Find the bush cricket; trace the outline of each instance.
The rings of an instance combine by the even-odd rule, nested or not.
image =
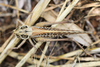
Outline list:
[[[91,34],[94,32],[90,31],[80,31],[76,30],[75,32],[75,30],[71,30],[59,29],[48,27],[42,27],[38,25],[37,26],[33,26],[23,25],[18,28],[14,30],[15,35],[19,38],[22,39],[24,39],[26,42],[26,39],[30,39],[29,40],[33,46],[34,46],[30,38],[34,38],[38,41],[63,41],[70,40],[68,38],[62,39],[50,39],[56,37],[61,37],[66,35],[77,34]],[[12,49],[17,49],[21,47],[23,43],[17,47],[16,47]],[[43,26],[47,24],[47,25],[53,24],[51,23],[48,24],[49,23],[44,23],[44,25]],[[59,23],[61,23],[60,21]]]
[[[70,30],[59,29],[48,27],[44,27],[32,26],[30,27],[26,25],[19,27],[18,29],[14,30],[15,35],[19,38],[24,39],[28,39],[29,37],[36,38],[42,37],[45,38],[49,38],[58,37],[66,35],[75,34],[90,34],[93,32],[89,31],[82,31],[84,32],[80,31]]]

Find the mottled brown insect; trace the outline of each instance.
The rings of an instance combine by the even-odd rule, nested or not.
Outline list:
[[[21,26],[17,29],[15,30],[14,31],[14,32],[18,38],[25,39],[27,39],[31,37],[31,38],[42,38],[40,37],[45,38],[61,37],[66,35],[75,34],[86,34],[84,33],[89,34],[93,33],[91,32],[93,31],[76,31],[78,30],[74,31],[76,30],[72,30],[58,29],[49,27],[45,27],[31,26],[32,27],[25,25]],[[37,39],[39,40],[41,39]],[[43,39],[43,41],[44,41],[44,40]],[[48,40],[47,39],[47,41],[48,41]]]

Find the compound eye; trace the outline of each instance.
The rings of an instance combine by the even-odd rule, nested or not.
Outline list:
[[[20,29],[24,29],[29,27],[28,26],[21,26]]]
[[[21,39],[28,39],[30,37],[27,35],[21,35],[21,37],[20,35]]]

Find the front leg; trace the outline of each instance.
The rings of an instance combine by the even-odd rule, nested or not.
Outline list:
[[[37,49],[30,38],[28,39],[32,46],[37,50]]]
[[[15,49],[19,49],[26,41],[26,39],[22,41],[17,47],[11,48],[10,47],[11,50]]]

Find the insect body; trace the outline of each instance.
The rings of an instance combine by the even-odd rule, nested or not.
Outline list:
[[[39,37],[50,38],[54,37],[58,37],[66,35],[75,34],[85,34],[86,33],[90,34],[93,32],[89,31],[79,31],[71,30],[59,29],[48,27],[42,27],[32,26],[30,27],[26,25],[25,25],[23,26],[22,26],[15,30],[14,31],[17,37],[23,39],[28,39],[30,37],[35,37],[33,38]]]

